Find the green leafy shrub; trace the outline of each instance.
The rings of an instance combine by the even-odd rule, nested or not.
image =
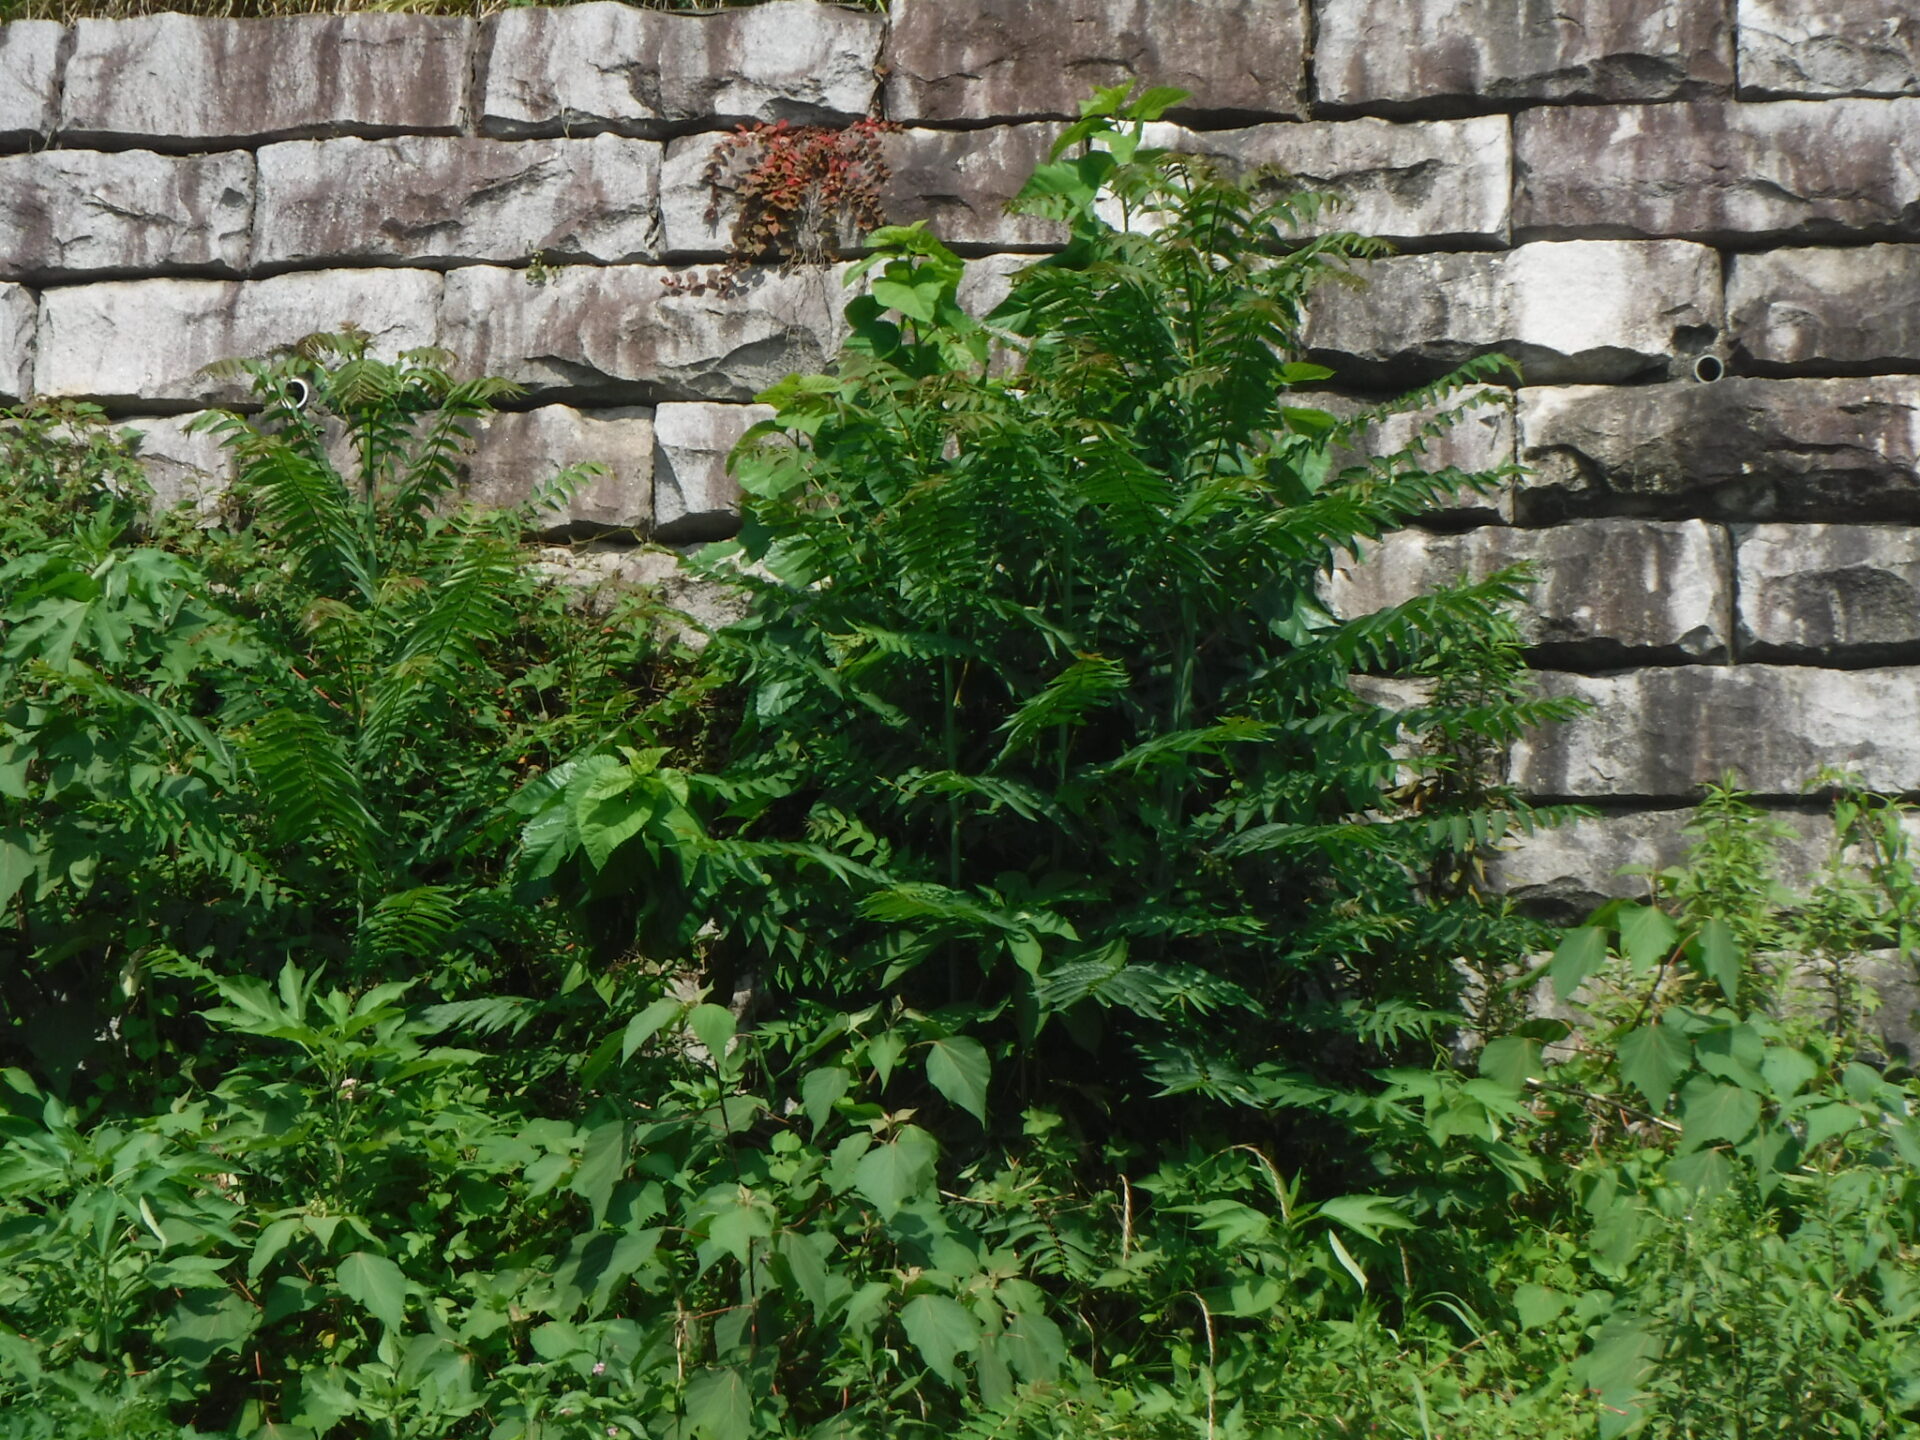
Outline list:
[[[524,990],[529,956],[555,943],[500,887],[518,824],[508,805],[523,779],[644,708],[660,672],[650,626],[636,609],[589,616],[539,575],[519,540],[532,512],[481,514],[452,504],[467,427],[506,388],[495,381],[454,381],[437,351],[381,363],[352,334],[318,338],[283,360],[242,366],[263,405],[257,419],[214,418],[239,471],[229,525],[208,530],[147,520],[145,486],[117,440],[76,411],[24,412],[0,427],[8,533],[0,587],[0,904],[7,961],[0,983],[0,1058],[33,1067],[60,1087],[112,1051],[122,1058],[101,1073],[123,1082],[180,1044],[195,1049],[156,978],[184,959],[271,976],[286,958],[333,966],[351,984],[428,973],[443,999],[475,990]]]

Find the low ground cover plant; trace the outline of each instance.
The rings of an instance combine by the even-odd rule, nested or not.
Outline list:
[[[982,318],[958,305],[961,261],[917,227],[875,233],[835,373],[789,379],[737,456],[749,521],[701,564],[748,603],[696,656],[657,642],[646,611],[587,608],[542,581],[514,540],[530,519],[457,507],[459,428],[501,393],[430,352],[384,363],[349,333],[246,368],[260,413],[219,422],[242,476],[234,508],[210,531],[148,520],[133,463],[82,412],[28,412],[0,428],[6,554],[0,562],[0,943],[0,1435],[276,1437],[1130,1437],[1902,1435],[1915,1423],[1915,1133],[1908,1071],[1877,1047],[1851,957],[1912,947],[1916,889],[1897,806],[1842,791],[1833,872],[1807,897],[1774,885],[1766,820],[1729,790],[1709,798],[1692,861],[1560,937],[1482,892],[1479,855],[1542,817],[1498,782],[1497,752],[1523,728],[1567,713],[1529,693],[1506,574],[1344,620],[1316,598],[1333,558],[1503,475],[1430,474],[1421,449],[1370,453],[1371,413],[1339,418],[1301,394],[1334,378],[1299,358],[1303,306],[1376,248],[1353,235],[1296,238],[1309,199],[1268,200],[1140,138],[1176,93],[1102,94],[1020,196],[1074,236]],[[1404,400],[1443,427],[1493,361]]]

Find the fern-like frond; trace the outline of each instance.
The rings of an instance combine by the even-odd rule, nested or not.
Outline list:
[[[281,707],[262,716],[247,729],[240,748],[256,780],[267,816],[278,840],[284,843],[320,842],[334,849],[346,869],[360,875],[370,869],[372,820],[357,773],[340,741],[314,715]]]

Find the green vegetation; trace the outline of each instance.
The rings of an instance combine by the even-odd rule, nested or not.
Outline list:
[[[956,303],[961,263],[919,228],[877,231],[836,373],[787,380],[735,459],[752,506],[745,531],[700,562],[749,603],[696,654],[664,644],[642,602],[603,612],[543,583],[515,541],[531,515],[474,513],[453,503],[461,427],[502,392],[430,352],[381,363],[350,333],[247,367],[260,413],[219,421],[243,481],[218,527],[148,521],[135,466],[85,413],[28,411],[0,428],[0,888],[7,959],[0,983],[0,1435],[729,1440],[808,1436],[1295,1440],[1325,1437],[1899,1436],[1920,1419],[1915,1088],[1872,1043],[1850,957],[1912,944],[1919,893],[1896,806],[1843,792],[1833,871],[1805,898],[1772,882],[1770,828],[1729,789],[1701,809],[1693,861],[1557,937],[1480,892],[1477,856],[1540,817],[1493,780],[1504,743],[1559,710],[1530,697],[1508,606],[1525,577],[1506,574],[1342,621],[1315,600],[1331,559],[1498,475],[1427,474],[1420,449],[1365,457],[1369,423],[1292,402],[1328,373],[1297,358],[1304,297],[1377,248],[1354,236],[1291,240],[1312,199],[1267,202],[1138,138],[1173,95],[1103,93],[1017,202],[1072,229],[983,322]],[[1407,399],[1442,427],[1484,364]],[[1547,1019],[1542,984],[1579,1009]]]

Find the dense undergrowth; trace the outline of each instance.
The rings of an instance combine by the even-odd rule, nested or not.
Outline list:
[[[14,20],[47,19],[70,23],[81,18],[114,19],[161,13],[177,13],[224,18],[255,18],[269,16],[374,12],[487,16],[523,6],[526,0],[0,0],[0,23]],[[691,14],[711,13],[763,3],[767,0],[621,0],[635,8]],[[833,0],[845,9],[884,10],[886,0]],[[581,0],[541,0],[544,5],[563,5]]]
[[[1478,857],[1539,817],[1497,782],[1500,747],[1559,710],[1529,696],[1506,574],[1342,621],[1315,598],[1332,559],[1499,475],[1428,474],[1420,449],[1366,457],[1367,425],[1292,400],[1329,377],[1296,357],[1306,295],[1376,249],[1354,236],[1288,240],[1309,199],[1268,203],[1137,138],[1170,96],[1104,95],[1018,202],[1073,229],[983,323],[956,304],[961,264],[919,228],[878,231],[836,373],[789,379],[736,459],[751,511],[742,537],[701,560],[748,607],[696,653],[664,642],[644,601],[584,603],[546,582],[516,540],[531,519],[456,504],[462,425],[502,392],[430,352],[382,363],[348,333],[248,367],[259,413],[219,420],[242,480],[218,526],[149,519],[136,464],[82,411],[28,411],[0,426],[0,946],[0,1435],[311,1437],[1206,1437],[1897,1436],[1920,1419],[1914,1088],[1874,1035],[1852,956],[1912,944],[1919,895],[1897,806],[1846,795],[1830,873],[1805,897],[1774,884],[1768,821],[1727,790],[1701,809],[1693,861],[1558,937],[1481,893]],[[1408,399],[1444,423],[1483,365]]]

